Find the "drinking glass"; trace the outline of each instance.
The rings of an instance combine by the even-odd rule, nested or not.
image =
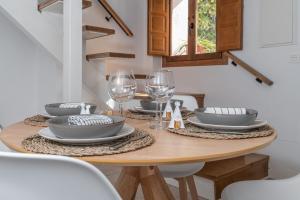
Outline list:
[[[175,90],[175,84],[173,74],[173,72],[169,70],[159,70],[161,71],[156,71],[147,76],[146,81],[145,89],[149,96],[156,101],[156,122],[155,126],[150,128],[163,129],[163,125],[162,114],[163,103],[165,103],[169,100],[171,99],[174,94]],[[158,112],[160,116],[158,121]],[[160,104],[159,109],[158,108],[158,104]]]
[[[130,101],[134,96],[135,95],[137,86],[135,78],[132,72],[127,72],[119,71],[109,76],[108,88],[110,97],[119,104],[119,111],[121,115],[122,117],[123,115],[123,103]]]

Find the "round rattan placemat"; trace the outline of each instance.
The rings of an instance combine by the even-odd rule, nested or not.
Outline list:
[[[150,114],[141,113],[128,111],[126,112],[125,113],[125,117],[127,118],[141,120],[153,120],[155,116],[156,115]]]
[[[69,145],[56,142],[48,140],[38,135],[34,135],[23,140],[22,145],[25,150],[29,152],[45,154],[59,155],[80,157],[83,156],[97,156],[117,154],[133,151],[149,146],[154,142],[154,138],[147,132],[136,128],[136,132],[131,135],[121,139],[106,143],[101,144],[81,145]],[[116,145],[128,141],[124,146],[116,149]],[[136,140],[135,138],[141,138]],[[132,140],[130,143],[128,140]]]
[[[34,116],[27,118],[24,120],[24,124],[34,126],[43,127],[47,127],[47,126],[46,122],[49,118],[42,115],[38,115]]]
[[[229,140],[236,139],[246,139],[251,138],[264,137],[272,135],[275,131],[271,126],[267,125],[263,127],[256,129],[250,130],[241,134],[228,134],[230,133],[225,134],[224,131],[212,130],[207,130],[188,123],[185,124],[185,129],[168,129],[168,131],[174,133],[186,136],[202,138],[207,139]]]

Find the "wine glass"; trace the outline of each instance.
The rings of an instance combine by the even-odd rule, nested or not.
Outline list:
[[[154,72],[147,76],[145,88],[146,91],[150,96],[152,98],[156,101],[156,116],[155,118],[158,122],[158,117],[157,113],[161,114],[160,115],[159,119],[159,123],[154,126],[154,128],[161,129],[163,128],[162,112],[163,104],[164,103],[171,99],[174,94],[175,90],[175,84],[173,74],[173,72],[169,70],[162,70]],[[159,109],[158,108],[158,103],[160,104]]]
[[[137,86],[135,78],[132,72],[127,72],[119,71],[114,74],[110,75],[109,78],[108,88],[110,97],[119,104],[119,111],[122,116],[123,116],[123,103],[127,102],[132,99],[133,99],[134,95],[135,95]]]

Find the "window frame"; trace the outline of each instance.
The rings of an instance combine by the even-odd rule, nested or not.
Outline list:
[[[197,31],[196,24],[197,0],[188,0],[188,22],[187,27],[188,25],[188,55],[164,56],[162,59],[162,67],[179,67],[192,66],[223,65],[228,64],[228,58],[221,52],[210,53],[202,54],[197,54],[196,51],[196,29]],[[170,0],[170,20],[169,18],[170,26],[170,30],[172,30],[172,2],[174,1]],[[169,47],[169,52],[171,52],[172,42],[171,43],[172,35],[172,31],[170,31],[169,36],[170,40]],[[218,16],[216,16],[216,24],[218,20]],[[218,31],[217,26],[215,31]],[[218,44],[218,41],[215,42]]]

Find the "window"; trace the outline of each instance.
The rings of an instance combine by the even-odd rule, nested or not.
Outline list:
[[[187,55],[189,46],[195,48],[195,54],[216,53],[216,0],[197,0],[193,1],[189,8],[189,0],[173,0],[171,6],[171,21],[172,25],[171,32],[172,39],[171,40],[171,56]],[[195,41],[195,46],[189,43],[189,32],[193,27],[195,30],[195,34],[191,34],[191,38],[192,37],[190,41]],[[195,24],[192,19],[189,21],[189,12],[195,13]]]
[[[168,67],[207,65],[227,64],[227,59],[221,52],[232,50],[238,50],[242,49],[242,20],[243,0],[148,0],[149,3],[148,14],[148,55],[154,55],[150,50],[160,49],[162,52],[154,54],[165,56],[163,59],[163,66]],[[169,19],[163,18],[161,14],[163,10],[168,11],[167,15]],[[156,8],[161,7],[160,12]],[[149,48],[150,42],[153,46]],[[156,38],[152,37],[154,34]]]

